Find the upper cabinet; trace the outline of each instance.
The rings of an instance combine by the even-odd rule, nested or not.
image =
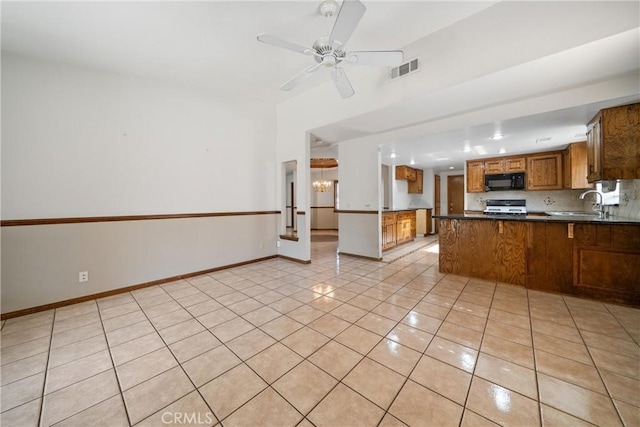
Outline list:
[[[588,182],[593,182],[601,180],[628,179],[640,179],[640,103],[629,105],[601,110],[588,124],[587,141]]]
[[[410,167],[405,165],[401,165],[396,167],[396,171],[395,178],[397,180],[415,181],[417,177],[416,169]]]
[[[563,188],[562,152],[550,152],[527,157],[527,190],[558,190]]]
[[[415,181],[409,181],[408,184],[408,193],[411,194],[423,194],[423,181],[424,179],[423,174],[424,174],[423,170],[419,169],[415,169],[416,173],[416,177]]]
[[[467,164],[467,192],[485,192],[485,181],[484,177],[485,173],[485,161],[468,161]]]
[[[587,160],[587,146],[586,142],[577,142],[569,145],[566,150],[563,151],[563,164],[564,174],[563,181],[565,189],[580,189],[591,188],[592,186],[587,180],[588,169]]]
[[[415,169],[405,165],[396,166],[395,180],[404,180],[408,181],[408,193],[413,194],[423,194],[423,171],[419,169]]]
[[[484,173],[487,174],[512,173],[513,172],[524,172],[526,168],[526,162],[525,157],[519,157],[517,158],[512,158],[494,159],[485,161],[485,168]]]

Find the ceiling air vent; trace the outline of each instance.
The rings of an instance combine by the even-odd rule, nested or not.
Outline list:
[[[391,79],[394,80],[400,77],[403,77],[419,70],[419,59],[415,58],[397,67],[391,68]]]

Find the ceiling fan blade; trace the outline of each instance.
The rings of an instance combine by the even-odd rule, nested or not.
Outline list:
[[[349,81],[345,72],[341,69],[336,67],[331,70],[331,77],[336,87],[342,98],[347,98],[351,96],[355,93]]]
[[[334,48],[344,47],[367,9],[359,0],[343,0],[343,3],[337,17],[329,39]]]
[[[280,87],[281,90],[289,91],[295,87],[301,82],[307,78],[313,73],[319,69],[322,65],[322,63],[318,63],[311,66],[305,69],[301,72],[297,74],[282,84]]]
[[[391,66],[395,66],[400,65],[403,61],[403,51],[353,51],[347,53],[343,59],[348,62],[360,65]]]
[[[257,35],[257,40],[264,43],[279,47],[303,54],[308,55],[314,55],[317,53],[312,49],[303,47],[299,45],[279,38],[265,33],[262,33]]]

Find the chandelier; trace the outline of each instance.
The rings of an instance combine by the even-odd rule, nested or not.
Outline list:
[[[326,192],[330,190],[333,182],[325,180],[323,175],[324,169],[321,169],[321,178],[320,180],[316,180],[312,183],[313,189],[317,192]]]

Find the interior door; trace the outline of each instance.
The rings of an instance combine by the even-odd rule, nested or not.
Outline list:
[[[464,214],[464,175],[452,175],[447,177],[447,198],[449,206],[448,207],[448,214]]]

